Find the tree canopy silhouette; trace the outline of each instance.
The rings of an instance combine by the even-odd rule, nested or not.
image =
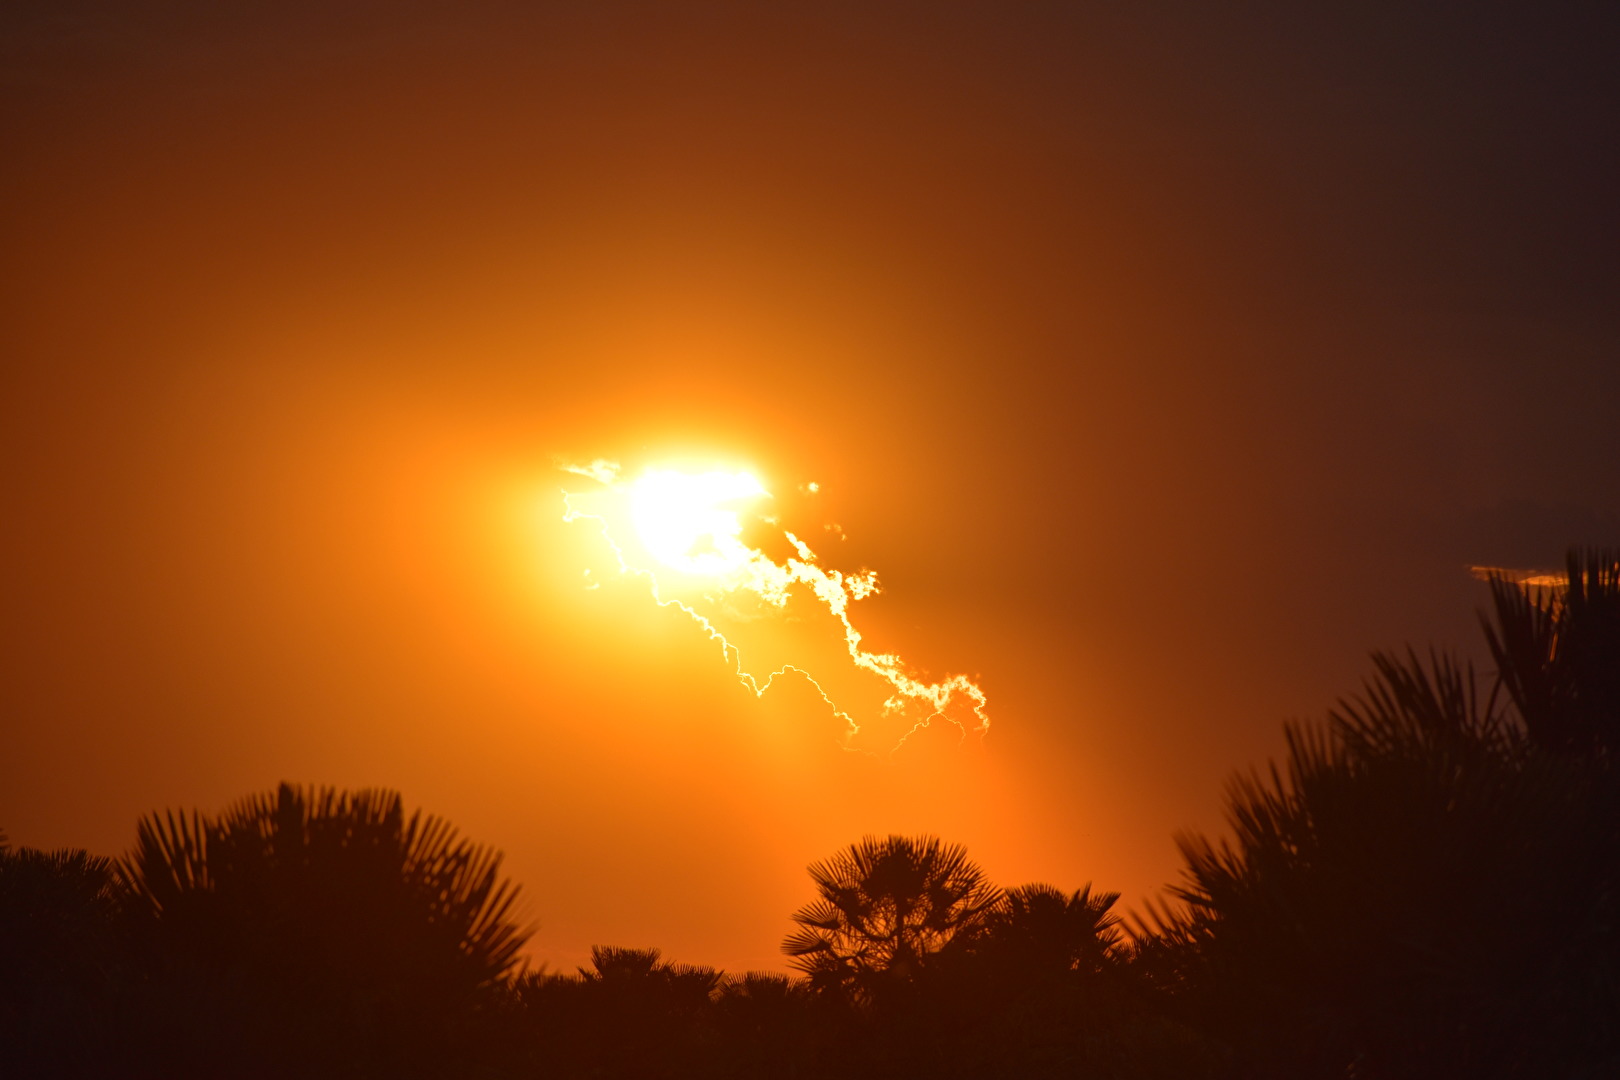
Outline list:
[[[1374,655],[1375,674],[1359,697],[1339,703],[1324,725],[1290,725],[1285,766],[1235,778],[1228,791],[1229,841],[1184,834],[1178,841],[1186,862],[1182,912],[1161,919],[1143,954],[1209,1029],[1231,1043],[1248,1071],[1305,1076],[1508,1075],[1566,1075],[1581,1067],[1620,1065],[1620,969],[1614,932],[1620,889],[1620,818],[1610,763],[1617,697],[1611,687],[1620,665],[1620,560],[1602,552],[1571,556],[1568,589],[1537,596],[1501,577],[1492,582],[1495,621],[1485,625],[1499,675],[1483,694],[1470,667],[1442,655]]]
[[[882,839],[869,836],[837,855],[807,868],[821,897],[791,916],[803,928],[787,937],[782,946],[794,967],[807,973],[816,986],[847,986],[870,991],[876,977],[909,978],[958,934],[979,924],[1001,896],[961,846],[944,844],[937,838],[892,836]]]
[[[972,949],[979,957],[1027,979],[1046,973],[1059,975],[1076,972],[1097,973],[1116,963],[1121,942],[1120,918],[1111,912],[1120,895],[1116,892],[1093,892],[1089,883],[1071,894],[1043,882],[1007,890],[983,921],[982,931],[972,937]]]
[[[121,972],[120,917],[112,885],[112,861],[80,850],[42,851],[25,847],[13,850],[0,832],[0,1075],[87,1075],[94,1072],[100,1056],[117,1038],[108,1023]]]
[[[1620,753],[1620,629],[1620,551],[1597,549],[1568,553],[1563,586],[1529,588],[1499,573],[1490,579],[1495,619],[1482,613],[1481,620],[1502,685],[1511,697],[1528,737],[1543,748],[1580,754],[1613,768]]]
[[[242,800],[218,816],[171,812],[142,819],[134,848],[118,863],[76,851],[12,850],[0,833],[0,1075],[408,1077],[561,1075],[644,1080],[729,1077],[1144,1077],[1420,1078],[1620,1075],[1620,554],[1572,553],[1563,586],[1493,578],[1485,627],[1495,678],[1441,653],[1374,654],[1371,678],[1318,722],[1288,725],[1283,760],[1234,778],[1227,789],[1228,837],[1178,836],[1185,867],[1174,908],[1159,907],[1124,941],[1111,892],[1033,884],[1000,892],[960,848],[933,837],[868,837],[808,869],[818,892],[781,946],[805,980],[669,963],[656,948],[597,948],[576,975],[519,971],[515,889],[499,876],[500,857],[383,791],[281,788]]]
[[[178,1002],[206,1013],[217,1006],[229,1013],[220,1022],[242,1052],[268,1067],[318,1059],[335,1068],[344,1061],[401,1062],[427,1068],[411,1048],[426,1032],[441,1032],[477,1010],[481,995],[493,990],[512,969],[527,932],[511,919],[517,889],[499,877],[499,854],[464,840],[445,821],[416,812],[407,817],[397,792],[300,789],[283,783],[276,792],[246,798],[215,819],[197,813],[152,815],[139,822],[137,845],[119,864],[124,902],[143,919],[163,963],[156,975]]]

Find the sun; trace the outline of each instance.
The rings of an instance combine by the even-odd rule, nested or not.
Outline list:
[[[685,473],[674,470],[653,468],[643,473],[633,484],[629,495],[631,516],[642,544],[655,560],[672,569],[697,576],[724,576],[745,567],[757,554],[740,539],[743,527],[738,509],[770,494],[751,472],[723,472]]]
[[[658,606],[683,613],[717,646],[739,682],[759,698],[784,678],[803,679],[846,727],[845,748],[863,729],[854,716],[836,702],[825,684],[798,661],[803,655],[827,657],[813,645],[806,654],[790,643],[792,661],[745,667],[743,650],[727,633],[773,615],[803,628],[805,612],[819,607],[828,618],[810,621],[832,635],[828,644],[841,644],[844,661],[856,671],[875,676],[887,697],[877,709],[879,716],[908,726],[893,748],[937,719],[956,726],[965,737],[970,728],[982,734],[990,729],[986,694],[973,678],[957,673],[932,682],[920,677],[897,653],[872,651],[852,621],[852,605],[879,592],[877,574],[868,568],[850,572],[822,567],[815,552],[759,503],[773,496],[753,471],[714,468],[702,472],[652,465],[631,480],[616,461],[601,458],[582,464],[559,462],[558,469],[600,485],[588,492],[563,491],[564,522],[592,522],[622,578],[641,582]],[[587,567],[585,589],[596,590],[603,585]],[[798,490],[814,494],[820,485],[806,482]]]

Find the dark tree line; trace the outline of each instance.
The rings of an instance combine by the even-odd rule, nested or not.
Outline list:
[[[797,977],[670,963],[657,950],[602,948],[574,975],[523,970],[514,888],[499,875],[499,857],[386,792],[280,789],[213,816],[164,813],[140,821],[134,848],[119,860],[0,846],[0,1077],[789,1077],[1155,1077],[1611,1077],[1620,1067],[1620,552],[1572,554],[1565,587],[1529,588],[1498,578],[1483,627],[1495,672],[1483,678],[1447,655],[1378,655],[1364,691],[1330,711],[1324,723],[1288,727],[1285,759],[1232,781],[1226,838],[1179,837],[1185,875],[1168,900],[1127,926],[1111,892],[1033,884],[1001,890],[959,848],[931,837],[870,837],[809,868],[814,892],[782,946]]]
[[[1493,611],[1482,619],[1497,676],[1481,683],[1470,669],[1443,655],[1374,656],[1375,673],[1360,696],[1340,703],[1323,726],[1288,728],[1286,764],[1236,779],[1227,796],[1232,837],[1217,844],[1197,835],[1179,838],[1186,865],[1179,908],[1161,914],[1139,947],[1184,1018],[1223,1041],[1239,1075],[1423,1077],[1444,1076],[1574,1077],[1620,1075],[1620,740],[1620,552],[1592,552],[1569,557],[1566,588],[1527,589],[1502,578],[1491,581]]]
[[[0,850],[0,1052],[30,1075],[143,1076],[450,1075],[483,1041],[479,1026],[504,991],[527,934],[509,918],[516,889],[498,877],[499,855],[468,842],[438,818],[405,815],[399,795],[383,792],[304,791],[283,784],[277,792],[243,800],[220,816],[162,814],[141,820],[134,849],[117,863],[83,854]]]

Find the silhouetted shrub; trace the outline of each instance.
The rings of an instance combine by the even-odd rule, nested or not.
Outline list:
[[[478,1024],[527,935],[510,918],[516,889],[498,877],[499,855],[461,840],[445,822],[416,813],[407,818],[397,793],[302,790],[284,784],[275,793],[244,800],[216,819],[198,814],[151,816],[139,823],[137,847],[120,863],[123,901],[140,918],[151,993],[142,1015],[145,1037],[137,1050],[156,1070],[241,1075],[441,1075],[450,1060],[476,1059]]]
[[[0,834],[0,1074],[19,1077],[38,1075],[90,1075],[109,1067],[118,1032],[111,1024],[124,971],[120,916],[112,886],[112,861],[75,850],[44,852],[27,848],[12,850]]]

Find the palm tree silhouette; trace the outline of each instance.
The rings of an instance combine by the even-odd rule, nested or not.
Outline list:
[[[723,972],[711,967],[666,962],[659,949],[594,946],[591,951],[591,966],[573,975],[527,974],[516,982],[516,997],[530,1026],[536,1066],[551,1074],[638,1077],[713,1076],[716,1003],[727,981]]]
[[[881,983],[908,980],[955,936],[980,925],[1001,895],[959,845],[945,845],[936,837],[890,836],[883,839],[868,836],[839,854],[807,868],[821,897],[791,916],[803,928],[785,938],[782,948],[795,968],[807,973],[816,988],[849,987],[864,995]]]
[[[139,822],[136,847],[118,865],[123,902],[146,926],[156,974],[178,1015],[153,1016],[154,1026],[192,1026],[186,1011],[215,1015],[220,1038],[200,1052],[252,1059],[254,1067],[271,1071],[315,1061],[362,1072],[388,1061],[423,1070],[449,1030],[464,1021],[516,963],[526,932],[511,919],[517,889],[498,876],[500,855],[462,839],[445,821],[416,812],[406,818],[399,794],[383,791],[303,790],[283,783],[276,792],[246,798],[215,819],[197,813],[152,815]]]
[[[0,1034],[0,1075],[91,1075],[112,1070],[115,1060],[117,998],[124,985],[121,959],[122,929],[112,885],[112,861],[80,850],[42,851],[30,848],[12,849],[0,831]]]
[[[1234,1045],[1248,1072],[1299,1075],[1566,1075],[1620,1065],[1620,948],[1612,931],[1620,911],[1620,804],[1611,766],[1620,670],[1620,572],[1613,552],[1571,557],[1568,590],[1536,596],[1503,578],[1492,582],[1496,621],[1485,628],[1500,673],[1483,694],[1470,667],[1442,655],[1374,655],[1375,673],[1360,695],[1330,711],[1326,725],[1289,725],[1285,765],[1234,779],[1228,790],[1228,841],[1185,834],[1177,839],[1186,862],[1178,912],[1160,912],[1140,944],[1145,968],[1200,1016],[1205,1028]]]
[[[1090,883],[1070,894],[1048,884],[1035,883],[1008,890],[987,914],[980,931],[970,938],[972,952],[1026,978],[1043,971],[1056,975],[1073,972],[1098,973],[1114,965],[1121,942],[1120,918],[1110,911],[1121,895],[1116,892],[1092,892]]]
[[[1490,577],[1494,619],[1482,613],[1481,621],[1502,684],[1515,705],[1528,737],[1544,748],[1602,758],[1604,766],[1611,769],[1620,753],[1620,620],[1620,550],[1569,551],[1564,586],[1551,588],[1527,587],[1499,573]]]
[[[663,1013],[695,1015],[702,1012],[720,992],[726,980],[724,972],[710,966],[672,963],[663,960],[660,949],[595,946],[591,949],[592,967],[579,972],[584,983],[596,985],[611,998],[620,1001],[629,1009],[652,1009]]]

